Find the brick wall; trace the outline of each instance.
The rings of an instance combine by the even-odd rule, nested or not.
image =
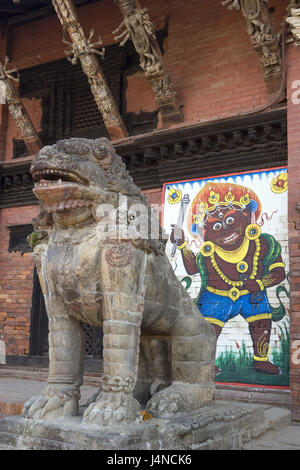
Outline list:
[[[160,188],[158,188],[156,189],[147,190],[143,191],[146,196],[148,200],[150,205],[156,204],[154,205],[161,204],[162,200],[162,189]]]
[[[29,343],[30,317],[32,294],[33,268],[33,255],[29,253],[22,254],[19,252],[8,253],[9,239],[9,230],[6,225],[14,225],[31,223],[32,218],[37,214],[39,206],[28,206],[26,207],[5,209],[1,210],[0,217],[0,325],[0,339],[4,341],[6,346],[6,354],[14,355],[17,354],[28,354]]]
[[[292,410],[294,419],[300,420],[300,213],[296,209],[296,205],[300,203],[300,163],[299,159],[300,145],[300,136],[299,132],[300,120],[300,104],[293,104],[292,95],[296,90],[292,87],[295,80],[300,80],[300,48],[290,45],[288,52],[288,81],[287,85],[288,101],[288,154],[289,176],[289,206],[288,210],[289,230],[289,243],[291,271],[290,275],[291,291],[290,305],[291,313],[291,324],[290,328],[291,334],[291,384]]]

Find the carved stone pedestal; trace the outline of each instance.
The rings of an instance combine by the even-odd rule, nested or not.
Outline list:
[[[242,449],[244,444],[250,440],[257,437],[273,426],[277,427],[289,420],[289,413],[285,410],[267,407],[263,405],[219,401],[210,407],[204,408],[192,414],[186,414],[170,419],[155,419],[143,421],[126,426],[102,427],[95,427],[83,425],[81,416],[68,419],[59,419],[55,421],[27,420],[20,416],[7,417],[0,420],[0,444],[20,450],[26,449],[41,450],[104,450],[108,451],[131,450],[217,450]],[[272,409],[272,416],[268,415]]]

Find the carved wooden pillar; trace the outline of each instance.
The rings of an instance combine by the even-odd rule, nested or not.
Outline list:
[[[6,87],[5,87],[4,83],[0,81],[0,162],[4,160],[5,159],[6,147],[6,139],[8,124],[8,108],[5,104]]]
[[[6,86],[4,82],[0,80],[0,162],[5,160],[6,152],[6,140],[8,125],[8,117],[9,115],[8,108],[5,104]],[[2,35],[3,46],[3,50],[8,57],[10,51],[8,49],[9,45],[11,45],[11,41],[8,41],[8,36],[11,40],[11,33],[12,29],[7,27],[6,34]]]
[[[68,32],[71,42],[66,41],[64,37],[63,41],[71,46],[71,50],[65,51],[72,64],[76,64],[79,58],[83,71],[87,76],[91,90],[98,108],[101,113],[106,128],[112,140],[123,138],[128,136],[126,128],[120,114],[110,90],[97,60],[96,54],[104,55],[104,51],[100,52],[94,48],[102,43],[100,39],[94,44],[91,40],[95,31],[91,30],[89,38],[87,38],[80,24],[73,1],[71,0],[52,0],[53,5],[64,30]]]
[[[139,2],[135,0],[116,0],[122,12],[124,19],[117,29],[112,34],[116,34],[115,39],[122,46],[130,39],[131,39],[140,58],[140,65],[146,77],[150,82],[155,94],[156,102],[160,109],[164,126],[182,121],[183,117],[181,108],[176,91],[165,65],[156,39],[154,26],[148,14],[148,10],[141,7]]]
[[[25,108],[22,103],[18,93],[12,82],[13,80],[18,82],[18,78],[13,73],[17,73],[16,69],[6,70],[9,60],[6,56],[4,64],[0,61],[0,80],[5,86],[5,102],[8,106],[8,109],[21,135],[28,150],[31,155],[37,153],[42,146],[41,141]]]
[[[296,45],[300,45],[300,5],[299,1],[292,1],[288,8],[287,24],[289,25],[289,28]]]
[[[278,40],[273,27],[268,6],[268,0],[225,0],[220,3],[225,6],[229,4],[228,9],[235,9],[238,11],[242,11],[247,23],[247,28],[253,47],[258,55],[263,72],[267,87],[270,93],[276,92],[279,88],[281,77],[281,71],[282,67],[281,58],[281,54]]]

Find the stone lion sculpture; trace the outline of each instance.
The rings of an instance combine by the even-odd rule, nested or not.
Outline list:
[[[26,418],[50,420],[77,414],[83,375],[84,345],[83,322],[103,327],[103,373],[99,392],[93,397],[83,416],[83,424],[112,425],[134,422],[141,414],[141,403],[153,416],[169,417],[182,412],[190,412],[210,404],[214,398],[214,363],[216,340],[212,326],[202,318],[196,306],[176,277],[165,253],[165,241],[160,228],[158,238],[153,240],[144,235],[127,239],[121,235],[112,238],[113,229],[119,228],[122,210],[119,206],[120,196],[128,198],[127,221],[138,215],[131,209],[133,204],[142,204],[150,215],[146,199],[129,175],[123,162],[107,139],[103,138],[93,140],[72,138],[41,149],[33,161],[31,171],[35,183],[34,192],[43,207],[41,213],[34,221],[35,230],[29,240],[34,250],[35,261],[49,319],[49,369],[48,384],[43,392],[25,403],[23,414]],[[104,220],[103,207],[112,207],[118,216],[104,229],[101,224]]]

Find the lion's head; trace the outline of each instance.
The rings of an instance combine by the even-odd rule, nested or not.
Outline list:
[[[121,158],[117,155],[111,143],[105,138],[92,140],[80,138],[72,138],[67,140],[62,140],[51,146],[45,146],[38,153],[32,163],[30,171],[35,182],[33,192],[41,202],[44,210],[56,217],[63,217],[67,219],[68,215],[72,214],[72,220],[76,220],[76,214],[79,218],[84,214],[89,212],[96,201],[109,200],[109,193],[119,193],[136,198],[142,198],[141,191],[132,181]]]
[[[117,213],[120,217],[119,196],[121,194],[128,197],[129,206],[136,203],[141,203],[149,209],[146,197],[142,193],[139,187],[134,184],[126,169],[125,165],[120,156],[116,155],[114,148],[106,138],[92,140],[81,138],[73,138],[62,140],[51,146],[46,146],[39,151],[32,163],[30,171],[35,182],[33,192],[40,201],[42,206],[41,214],[34,220],[35,231],[28,242],[33,246],[47,239],[47,233],[53,222],[65,227],[84,225],[88,222],[99,222],[97,208],[103,203],[108,203],[118,209]],[[160,227],[158,239],[152,240],[150,236],[144,237],[139,235],[131,242],[147,251],[153,251],[158,254],[163,254],[165,249],[166,236],[162,237],[162,232]],[[148,210],[149,225],[147,224],[150,233],[151,223],[151,214]]]

